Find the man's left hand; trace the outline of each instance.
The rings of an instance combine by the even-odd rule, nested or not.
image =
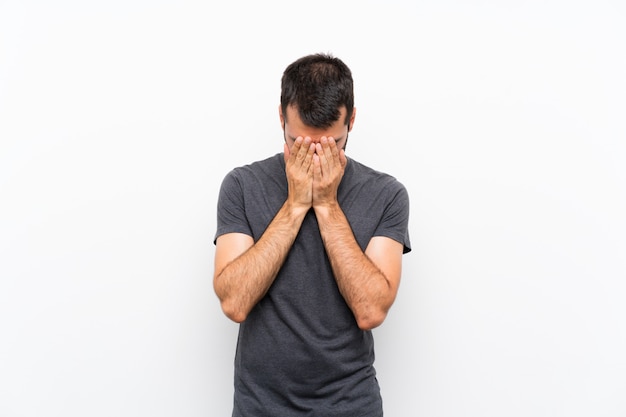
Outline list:
[[[343,176],[347,160],[343,149],[338,148],[333,137],[322,137],[316,145],[315,153],[313,156],[313,207],[334,204],[337,200],[337,191],[340,183]]]

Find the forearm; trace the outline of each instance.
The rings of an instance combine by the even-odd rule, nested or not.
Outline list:
[[[369,329],[376,327],[382,323],[393,301],[394,296],[392,287],[382,271],[366,256],[357,243],[351,228],[343,212],[338,204],[316,209],[316,214],[322,238],[340,291],[354,315],[360,328]]]
[[[229,263],[215,276],[214,283],[215,292],[220,300],[223,310],[228,317],[237,322],[242,322],[252,309],[265,294],[272,284],[286,257],[297,235],[307,210],[302,208],[295,208],[290,203],[286,202],[276,215],[264,233],[258,241],[239,256]]]

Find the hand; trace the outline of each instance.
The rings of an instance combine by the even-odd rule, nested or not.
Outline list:
[[[288,198],[294,205],[308,209],[312,206],[313,196],[312,190],[313,186],[313,166],[312,162],[316,147],[312,142],[310,137],[304,137],[298,136],[290,150],[285,142],[284,149],[284,155],[286,167],[286,173],[288,184]]]
[[[313,155],[313,206],[316,207],[326,206],[337,202],[337,191],[343,175],[347,161],[344,150],[337,147],[334,138],[330,137],[322,137],[319,143],[315,144],[315,155]]]

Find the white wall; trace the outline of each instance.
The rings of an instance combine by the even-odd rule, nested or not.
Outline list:
[[[467,417],[504,416],[626,416],[626,258],[626,128],[626,59],[624,51],[626,7],[621,1],[400,1],[236,2],[117,0],[104,2],[3,0],[0,11],[0,416],[227,416],[230,412],[236,326],[221,314],[211,283],[216,196],[221,179],[230,168],[283,150],[277,113],[280,74],[287,64],[308,52],[331,52],[344,59],[354,71],[358,114],[348,149],[351,157],[395,175],[408,187],[412,199],[411,226],[413,252],[406,256],[401,291],[387,321],[377,331],[377,365],[387,416]]]

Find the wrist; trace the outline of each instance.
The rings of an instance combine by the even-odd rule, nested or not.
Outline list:
[[[317,218],[323,218],[334,217],[336,214],[341,212],[341,209],[337,201],[331,201],[333,202],[328,202],[312,205]]]
[[[304,204],[291,201],[288,199],[283,206],[283,208],[291,217],[296,218],[303,218],[311,207],[311,205]]]

